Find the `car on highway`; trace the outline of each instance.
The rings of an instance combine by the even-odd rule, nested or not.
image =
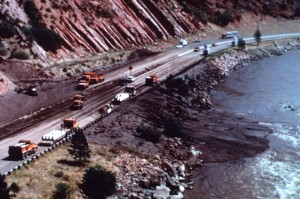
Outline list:
[[[128,76],[124,79],[128,82],[131,83],[135,81],[135,77],[133,76]]]
[[[199,52],[200,51],[200,47],[195,47],[194,50],[194,52]]]
[[[183,48],[184,46],[180,44],[176,45],[176,48]]]

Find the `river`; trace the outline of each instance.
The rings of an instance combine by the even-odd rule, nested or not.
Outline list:
[[[276,56],[253,62],[235,71],[212,92],[212,98],[213,104],[217,104],[219,109],[228,112],[255,120],[260,124],[270,127],[274,132],[266,137],[269,141],[269,147],[266,151],[251,158],[247,158],[240,161],[240,164],[233,164],[226,168],[226,176],[229,181],[228,185],[219,186],[216,192],[221,194],[211,195],[211,198],[222,198],[221,193],[224,193],[223,198],[291,199],[300,199],[300,89],[300,51],[289,52],[282,56]],[[228,179],[229,175],[233,179]]]

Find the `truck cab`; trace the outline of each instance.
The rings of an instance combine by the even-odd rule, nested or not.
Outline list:
[[[77,120],[72,118],[67,118],[63,120],[63,123],[62,127],[67,129],[78,128],[79,128]]]
[[[126,86],[125,91],[127,94],[128,92],[131,97],[136,95],[136,91],[134,86]]]
[[[151,75],[147,77],[146,76],[145,83],[147,86],[153,86],[157,84],[158,84],[158,77],[155,75]]]

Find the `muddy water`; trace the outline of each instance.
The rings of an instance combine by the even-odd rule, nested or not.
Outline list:
[[[199,189],[202,194],[196,198],[227,198],[238,199],[242,198],[277,199],[300,199],[300,87],[300,51],[294,51],[281,56],[269,58],[255,62],[243,67],[232,73],[230,77],[220,84],[216,90],[212,92],[213,103],[219,109],[245,118],[249,118],[269,127],[273,130],[273,133],[267,136],[269,143],[269,147],[266,151],[251,158],[246,158],[224,163],[210,163],[205,166],[199,174],[199,178],[201,182]]]

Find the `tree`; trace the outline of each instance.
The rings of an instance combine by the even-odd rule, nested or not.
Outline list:
[[[83,178],[82,182],[80,186],[83,191],[89,198],[94,199],[105,199],[106,197],[114,194],[116,190],[116,179],[114,175],[109,171],[98,165],[97,166],[88,168],[85,172]]]
[[[238,41],[238,49],[244,50],[245,48],[246,43],[245,40],[244,41],[241,37]]]
[[[9,191],[8,186],[7,188],[7,183],[5,181],[5,176],[1,175],[0,176],[0,198],[3,199],[8,199],[10,198]]]
[[[5,38],[9,38],[14,36],[17,32],[17,30],[14,25],[10,22],[4,22],[0,23],[0,37]]]
[[[68,149],[69,153],[75,160],[80,162],[81,163],[86,162],[89,157],[90,159],[90,153],[91,151],[86,138],[84,134],[82,129],[78,129],[73,137],[72,136],[71,143],[71,149]]]
[[[73,191],[69,184],[63,183],[59,182],[61,183],[56,184],[56,189],[53,193],[53,198],[56,199],[67,199],[71,198]]]
[[[131,64],[129,67],[130,72],[130,76],[131,76],[131,72],[133,68]]]
[[[16,196],[16,192],[17,194],[20,190],[20,187],[14,182],[10,185],[9,190],[13,192],[14,195],[12,196]]]
[[[254,37],[256,41],[257,45],[258,47],[261,40],[261,33],[259,29],[257,27],[257,29],[254,34]]]

